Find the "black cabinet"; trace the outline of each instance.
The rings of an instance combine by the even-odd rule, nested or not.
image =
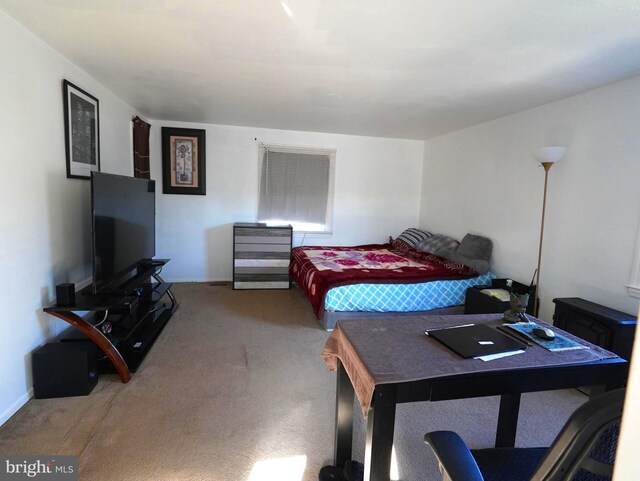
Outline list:
[[[580,298],[557,298],[552,301],[556,304],[554,315],[554,324],[564,330],[615,353],[625,359],[630,360],[637,321],[635,316],[600,305]]]
[[[496,289],[504,289],[510,292],[525,293],[529,291],[528,285],[513,281],[511,286],[507,286],[507,278],[501,278],[491,280],[491,285],[474,286],[466,290],[464,310],[464,314],[502,313],[510,309],[510,303],[507,301],[502,301],[497,298],[481,292],[482,290],[491,288]],[[532,286],[528,305],[526,311],[529,314],[533,315],[535,306],[534,301],[536,287]]]

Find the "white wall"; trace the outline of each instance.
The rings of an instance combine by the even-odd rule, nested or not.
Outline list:
[[[42,308],[55,300],[55,285],[62,282],[79,282],[91,276],[90,184],[87,180],[66,179],[62,91],[62,79],[66,78],[99,99],[101,144],[101,171],[132,175],[130,121],[135,111],[92,78],[0,10],[0,163],[3,180],[0,196],[2,227],[0,231],[0,305],[2,309],[0,320],[0,425],[28,400],[31,387],[31,352],[67,325],[43,313]]]
[[[631,313],[637,312],[637,299],[629,297],[625,284],[629,281],[640,220],[640,197],[638,189],[640,174],[640,76],[544,106],[429,140],[425,144],[420,225],[461,238],[466,232],[479,233],[490,237],[494,243],[492,271],[528,283],[536,266],[539,235],[544,173],[534,159],[533,152],[539,146],[564,145],[569,148],[566,156],[550,170],[541,278],[541,318],[551,320],[555,297],[580,297]]]
[[[389,235],[397,236],[404,229],[417,223],[419,210],[423,142],[391,139],[202,124],[189,124],[156,120],[152,122],[150,145],[152,177],[161,185],[161,126],[206,129],[206,196],[163,195],[158,187],[157,257],[166,257],[172,259],[163,272],[168,280],[181,281],[230,280],[232,276],[232,222],[256,222],[258,198],[258,151],[256,139],[266,143],[336,149],[333,235],[307,235],[303,242],[307,245],[351,245],[365,243],[386,242]],[[297,234],[293,244],[299,245],[303,238]]]

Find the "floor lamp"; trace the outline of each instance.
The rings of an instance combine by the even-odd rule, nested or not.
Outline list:
[[[536,275],[536,293],[534,301],[534,317],[538,317],[539,306],[538,297],[540,290],[540,278],[541,262],[543,239],[545,217],[548,173],[553,164],[563,158],[566,152],[566,148],[561,146],[552,146],[538,149],[535,153],[535,158],[540,162],[543,167],[545,172],[542,210],[539,245]]]

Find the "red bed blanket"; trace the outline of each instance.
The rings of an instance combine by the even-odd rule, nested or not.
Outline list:
[[[311,303],[314,312],[319,319],[323,315],[324,299],[327,292],[332,288],[348,284],[389,283],[418,283],[439,280],[455,280],[479,276],[476,271],[464,265],[438,256],[413,249],[396,250],[389,244],[370,244],[352,247],[332,247],[313,246],[295,247],[292,251],[292,258],[289,269],[289,274],[304,291]]]

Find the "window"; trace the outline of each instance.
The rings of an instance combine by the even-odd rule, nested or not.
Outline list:
[[[640,298],[640,231],[639,231],[636,245],[634,262],[632,267],[632,271],[631,278],[628,285],[626,285],[628,289],[629,295],[633,297]]]
[[[271,145],[260,145],[260,184],[258,218],[259,222],[274,223],[290,223],[296,231],[330,233],[332,228],[333,188],[335,150],[287,147]]]

